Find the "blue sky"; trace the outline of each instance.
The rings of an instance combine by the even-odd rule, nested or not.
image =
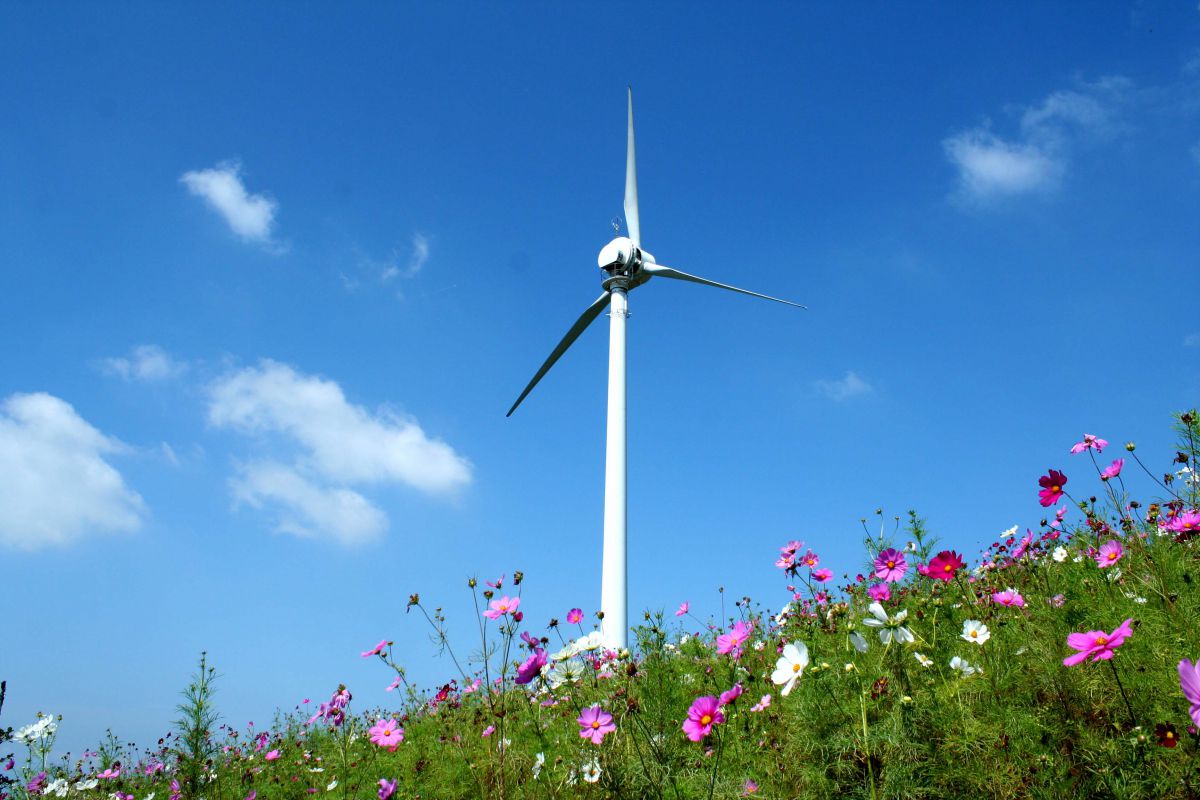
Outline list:
[[[805,312],[693,285],[655,280],[630,295],[630,617],[690,600],[701,617],[720,611],[718,586],[777,608],[789,598],[773,561],[781,543],[803,538],[839,576],[863,562],[860,518],[918,509],[945,543],[972,555],[1010,525],[1037,525],[1036,478],[1050,465],[1094,483],[1066,451],[1084,432],[1129,441],[1164,470],[1172,454],[1169,415],[1200,396],[1200,322],[1192,310],[1200,276],[1200,11],[1191,3],[1022,8],[994,5],[761,6],[735,19],[719,4],[458,6],[138,5],[9,6],[0,25],[0,86],[8,112],[0,129],[0,333],[6,354],[0,380],[0,677],[9,680],[8,724],[26,724],[37,710],[64,714],[59,743],[77,752],[112,730],[142,745],[161,737],[201,649],[220,670],[219,710],[238,726],[348,684],[362,706],[390,702],[387,674],[357,654],[387,636],[421,685],[451,675],[404,606],[411,591],[448,611],[459,650],[469,651],[474,620],[464,580],[526,571],[524,605],[533,624],[598,604],[608,320],[586,333],[510,420],[503,414],[570,323],[600,293],[595,259],[622,207],[626,84],[635,89],[643,244],[666,265],[809,305]]]

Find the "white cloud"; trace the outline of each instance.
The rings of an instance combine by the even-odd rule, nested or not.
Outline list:
[[[249,194],[243,184],[240,175],[241,165],[236,162],[224,162],[214,168],[186,172],[180,178],[191,194],[203,198],[209,206],[219,213],[234,232],[244,240],[272,245],[272,228],[279,205],[273,200],[260,194]]]
[[[945,154],[958,171],[958,194],[963,199],[980,202],[1055,188],[1069,165],[1071,150],[1081,141],[1105,139],[1120,131],[1116,115],[1132,85],[1128,79],[1112,75],[1092,83],[1080,83],[1078,90],[1053,91],[1042,101],[1021,111],[1018,135],[1008,139],[995,134],[988,123],[948,136],[942,143]]]
[[[385,410],[374,413],[348,402],[337,382],[299,373],[288,366],[264,359],[259,365],[226,375],[210,387],[209,421],[212,425],[259,437],[279,436],[297,451],[292,467],[253,467],[237,478],[241,500],[268,499],[290,511],[296,533],[302,525],[294,521],[296,514],[308,521],[306,530],[325,532],[345,541],[369,539],[365,532],[383,530],[366,499],[346,488],[350,485],[405,484],[430,494],[447,494],[471,482],[471,465],[444,442],[427,436],[416,420]],[[330,514],[316,512],[317,508],[340,507],[355,520],[349,529],[354,535],[332,525]]]
[[[874,388],[854,371],[848,371],[841,380],[819,380],[814,383],[816,389],[829,399],[836,401],[840,401],[870,393]]]
[[[104,359],[101,363],[103,370],[109,374],[118,376],[126,380],[135,380],[148,382],[165,380],[179,376],[186,370],[186,365],[174,360],[158,345],[142,345],[135,348],[129,356]]]
[[[303,477],[296,469],[269,461],[249,464],[242,467],[238,476],[230,481],[236,499],[259,509],[269,502],[282,508],[276,531],[311,538],[323,534],[330,535],[343,544],[354,545],[375,540],[388,529],[387,516],[360,494],[350,489],[321,486]]]
[[[411,278],[420,272],[428,260],[430,252],[430,243],[427,237],[420,233],[414,233],[411,245],[411,251],[404,267],[400,266],[402,256],[398,250],[393,251],[391,260],[383,264],[368,263],[368,266],[379,270],[380,282],[387,283],[397,278]],[[354,288],[348,285],[347,288]]]
[[[981,128],[958,134],[943,141],[943,146],[949,158],[959,170],[960,190],[967,196],[976,199],[1022,193],[1051,186],[1056,182],[1063,169],[1063,164],[1055,157],[1035,145],[1007,142]]]
[[[101,433],[77,414],[70,404],[47,393],[9,395],[0,407],[0,544],[24,550],[67,545],[99,531],[133,532],[140,527],[145,508],[142,498],[127,487],[120,473],[103,458],[126,450],[120,442]]]

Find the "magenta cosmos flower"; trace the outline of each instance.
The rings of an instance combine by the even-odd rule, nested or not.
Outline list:
[[[398,782],[394,780],[380,779],[378,794],[379,800],[388,800],[394,793]]]
[[[595,705],[584,709],[577,719],[580,729],[579,733],[581,738],[590,740],[594,744],[598,745],[602,743],[604,736],[616,730],[612,715],[602,709],[600,705]]]
[[[381,720],[369,729],[370,741],[381,747],[387,747],[394,751],[395,747],[404,740],[404,731],[395,719]]]
[[[579,624],[583,618],[583,611],[579,608],[573,608],[566,614],[566,619],[569,624]]]
[[[547,663],[547,657],[544,649],[539,647],[535,649],[527,659],[520,665],[514,683],[521,685],[528,684],[539,674],[541,670]]]
[[[1070,633],[1067,638],[1068,645],[1079,652],[1064,659],[1063,666],[1071,666],[1081,663],[1090,657],[1093,662],[1111,659],[1115,651],[1132,633],[1132,618],[1126,620],[1111,633],[1103,631],[1091,631],[1084,633]]]
[[[740,682],[721,694],[718,699],[718,706],[723,707],[733,702],[743,694],[744,690]]]
[[[281,755],[278,749],[273,750],[269,751],[265,754],[264,759],[270,761],[277,760]]]
[[[690,608],[690,604],[685,600],[679,607],[675,613],[675,616],[679,617],[687,614]]]
[[[1195,725],[1200,726],[1200,664],[1193,664],[1192,660],[1184,659],[1179,662],[1178,669],[1182,693],[1190,704],[1189,713]]]
[[[1124,554],[1124,549],[1118,540],[1110,540],[1101,546],[1094,558],[1099,567],[1106,568],[1116,564]]]
[[[1032,542],[1033,538],[1032,530],[1027,528],[1027,533],[1021,540],[1017,548],[1012,551],[1012,557],[1014,561],[1021,559],[1028,549]]]
[[[997,592],[992,595],[992,601],[1000,605],[1007,606],[1023,607],[1025,603],[1022,596],[1015,589],[1009,588],[1002,592]]]
[[[511,614],[517,611],[520,602],[520,598],[511,598],[507,596],[502,597],[491,601],[489,610],[484,610],[483,615],[495,621],[505,614]]]
[[[1119,458],[1114,460],[1111,464],[1102,471],[1100,476],[1102,481],[1107,481],[1120,475],[1124,464],[1124,459]]]
[[[753,629],[742,621],[738,621],[728,633],[719,635],[716,641],[718,654],[730,654],[736,651],[740,652],[740,647],[748,638]]]
[[[813,579],[819,582],[825,582],[832,578],[833,574],[832,571],[826,568],[812,570],[811,575]]]
[[[801,563],[811,569],[815,568],[820,562],[818,555],[809,550],[801,560]]]
[[[948,582],[954,579],[958,570],[965,564],[960,555],[954,551],[946,550],[938,553],[929,563],[925,575],[932,579]]]
[[[1083,440],[1073,445],[1070,452],[1075,455],[1088,449],[1094,449],[1100,453],[1109,443],[1108,441],[1097,437],[1091,434],[1085,434]]]
[[[872,600],[879,602],[884,602],[891,599],[891,593],[890,589],[886,583],[876,583],[867,588],[867,593]]]
[[[1068,480],[1064,473],[1054,469],[1049,469],[1047,475],[1039,478],[1039,484],[1042,488],[1039,492],[1040,503],[1044,507],[1048,507],[1057,503],[1063,495],[1063,487]]]
[[[1177,534],[1181,539],[1200,532],[1200,511],[1194,510],[1186,510],[1177,514],[1165,522],[1160,523],[1164,530]]]
[[[892,548],[888,548],[879,553],[874,562],[875,571],[873,576],[886,582],[895,582],[902,579],[907,570],[906,559],[902,553]]]
[[[709,735],[715,725],[723,723],[725,718],[719,707],[718,699],[711,695],[697,698],[688,710],[688,719],[683,723],[682,730],[692,742],[699,742]]]

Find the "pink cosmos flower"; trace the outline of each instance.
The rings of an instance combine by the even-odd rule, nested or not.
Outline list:
[[[380,720],[369,730],[369,737],[371,742],[381,747],[387,747],[394,752],[396,746],[404,740],[404,732],[395,719]]]
[[[1015,589],[1009,588],[1002,592],[997,592],[992,595],[993,602],[1001,605],[1008,606],[1023,607],[1025,603],[1022,596]]]
[[[388,644],[386,639],[380,641],[375,647],[370,650],[361,653],[362,658],[369,657],[381,654]]]
[[[907,570],[906,559],[902,553],[892,548],[888,548],[880,552],[874,562],[875,571],[873,576],[888,583],[898,581],[902,579]]]
[[[402,677],[398,674],[397,676],[388,687],[384,687],[386,691],[392,691],[399,687],[402,681]]]
[[[491,601],[489,610],[485,610],[482,614],[486,617],[493,620],[497,620],[504,615],[516,612],[520,602],[520,598],[511,598],[507,596],[502,597]]]
[[[483,731],[481,735],[483,738],[489,737],[493,734],[496,728],[492,725],[488,725]]]
[[[1032,542],[1033,538],[1032,530],[1027,528],[1027,533],[1021,540],[1017,548],[1014,549],[1012,554],[1013,561],[1020,560],[1027,550]]]
[[[1085,434],[1083,440],[1073,445],[1070,452],[1075,455],[1088,449],[1094,449],[1099,453],[1110,443],[1106,440],[1102,439],[1090,434]]]
[[[930,562],[926,573],[929,578],[946,582],[953,580],[957,572],[964,564],[960,555],[953,551],[947,550],[938,553]]]
[[[583,618],[583,611],[579,608],[573,608],[566,614],[566,619],[569,624],[579,624]]]
[[[171,783],[171,789],[170,800],[178,800],[181,796],[181,788],[177,779],[173,779]]]
[[[752,779],[747,779],[743,785],[741,797],[746,797],[758,791],[759,785]]]
[[[867,594],[874,600],[878,602],[884,602],[891,599],[891,591],[889,587],[886,583],[876,583],[867,588]]]
[[[379,784],[378,796],[379,800],[388,800],[394,793],[398,782],[394,780],[380,779]]]
[[[697,698],[688,710],[688,719],[683,723],[682,730],[692,742],[699,742],[709,735],[715,725],[723,723],[725,718],[719,707],[717,697],[709,695]]]
[[[520,685],[527,684],[532,681],[534,677],[538,675],[543,667],[547,664],[547,658],[545,650],[539,647],[534,650],[531,654],[520,666],[514,682]]]
[[[98,774],[96,778],[105,779],[115,779],[120,777],[121,773],[121,765],[119,761],[113,763],[110,767]]]
[[[826,568],[812,570],[811,576],[815,580],[822,583],[828,581],[833,575],[832,571]]]
[[[1132,633],[1132,618],[1128,618],[1110,634],[1103,631],[1091,631],[1084,633],[1070,633],[1067,638],[1068,645],[1079,652],[1064,659],[1063,666],[1071,666],[1081,663],[1090,657],[1093,662],[1111,659],[1115,651]]]
[[[818,555],[809,550],[801,560],[802,564],[812,569],[818,565],[820,560]]]
[[[42,771],[37,774],[34,778],[27,783],[25,788],[30,794],[37,795],[41,795],[43,790],[48,784],[48,776],[46,772]]]
[[[1063,496],[1063,487],[1068,480],[1064,473],[1050,468],[1047,475],[1039,478],[1039,484],[1042,488],[1039,492],[1040,504],[1044,507],[1048,507],[1057,503]]]
[[[494,582],[490,581],[485,581],[486,585],[496,590],[500,589],[507,574],[502,574],[499,579]]]
[[[1182,692],[1190,704],[1189,713],[1194,723],[1200,727],[1200,663],[1195,664],[1186,658],[1178,663],[1178,670]]]
[[[1061,607],[1065,604],[1065,596],[1062,594],[1058,594],[1048,599],[1051,606],[1056,608]]]
[[[771,706],[772,699],[772,695],[767,694],[762,697],[758,703],[751,707],[751,712],[760,712]]]
[[[257,796],[256,790],[252,789],[249,793],[244,800],[256,800]]]
[[[793,567],[795,563],[795,558],[794,554],[789,554],[785,553],[780,556],[775,563],[776,567],[787,570]]]
[[[1159,523],[1164,530],[1177,534],[1177,538],[1185,538],[1200,532],[1200,511],[1194,510],[1185,510],[1175,515],[1165,522]]]
[[[606,734],[615,732],[616,728],[611,714],[603,709],[597,704],[583,710],[577,720],[580,727],[579,734],[581,738],[590,740],[593,744],[600,745]]]
[[[743,694],[744,689],[739,681],[731,688],[720,695],[718,701],[718,706],[723,707],[730,704]]]
[[[1100,476],[1102,481],[1107,481],[1120,475],[1125,459],[1119,458],[1114,460],[1111,464],[1102,471]]]
[[[280,756],[280,752],[277,748],[266,753],[264,757],[266,761],[272,761],[277,760]]]
[[[690,607],[689,603],[686,601],[680,604],[679,609],[675,612],[675,616],[679,617],[684,615],[688,613]]]
[[[741,621],[737,621],[729,633],[719,635],[716,640],[717,646],[717,653],[722,654],[734,653],[736,658],[740,653],[740,647],[748,638],[753,629]]]
[[[1100,547],[1094,558],[1099,567],[1106,568],[1115,564],[1124,554],[1124,549],[1118,540],[1110,540]]]
[[[799,541],[794,540],[787,543],[784,547],[780,548],[780,552],[785,556],[794,556],[803,545],[803,543]]]

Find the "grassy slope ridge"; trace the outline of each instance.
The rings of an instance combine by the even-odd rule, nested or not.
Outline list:
[[[38,758],[52,740],[52,725],[0,737],[0,754],[16,753],[0,794],[23,800],[34,795],[167,800],[180,794],[225,800],[325,797],[465,798],[950,797],[1200,797],[1199,743],[1177,672],[1179,660],[1200,658],[1200,539],[1180,527],[1200,502],[1193,467],[1200,431],[1195,413],[1179,415],[1180,453],[1170,466],[1171,482],[1142,468],[1135,453],[1117,445],[1064,458],[1068,495],[1048,509],[1040,530],[1010,532],[945,582],[918,574],[916,566],[946,562],[914,513],[903,526],[867,535],[862,579],[839,588],[804,563],[808,548],[795,548],[791,567],[784,552],[781,580],[795,589],[788,612],[768,617],[747,597],[735,602],[731,618],[704,624],[688,615],[647,617],[632,653],[608,653],[574,624],[529,631],[513,609],[483,621],[480,653],[470,659],[450,652],[459,674],[437,694],[408,687],[384,642],[376,657],[397,675],[401,708],[358,710],[347,693],[335,694],[312,721],[297,714],[278,718],[270,731],[214,731],[223,740],[205,778],[172,788],[172,780],[192,768],[169,747],[137,755],[110,741],[102,753],[80,762],[52,765]],[[1133,631],[1108,659],[1064,667],[1070,633],[1113,630],[1130,618]],[[688,739],[682,726],[697,698],[721,695],[736,685],[744,689],[700,741]],[[869,563],[889,546],[902,552],[907,570],[873,614],[867,588],[879,584]],[[772,679],[784,644],[804,643],[808,659],[788,696]],[[610,715],[616,730],[585,740],[577,717],[594,704]],[[473,585],[481,611],[527,586],[520,577],[496,588]],[[413,596],[408,611],[425,615],[444,646],[446,621]],[[403,728],[403,741],[379,745],[383,719]],[[1117,456],[1126,459],[1120,476],[1103,482],[1098,475]],[[544,670],[517,669],[538,651],[548,659]],[[992,596],[1012,588],[1024,605],[1004,605]],[[750,628],[747,639],[728,653],[729,635]],[[96,778],[117,760],[123,763],[120,777]],[[1126,493],[1126,486],[1147,489],[1141,504]],[[969,636],[968,621],[985,624],[987,632]],[[882,627],[866,623],[883,613],[890,622]],[[1062,525],[1055,527],[1055,509],[1068,509]]]

